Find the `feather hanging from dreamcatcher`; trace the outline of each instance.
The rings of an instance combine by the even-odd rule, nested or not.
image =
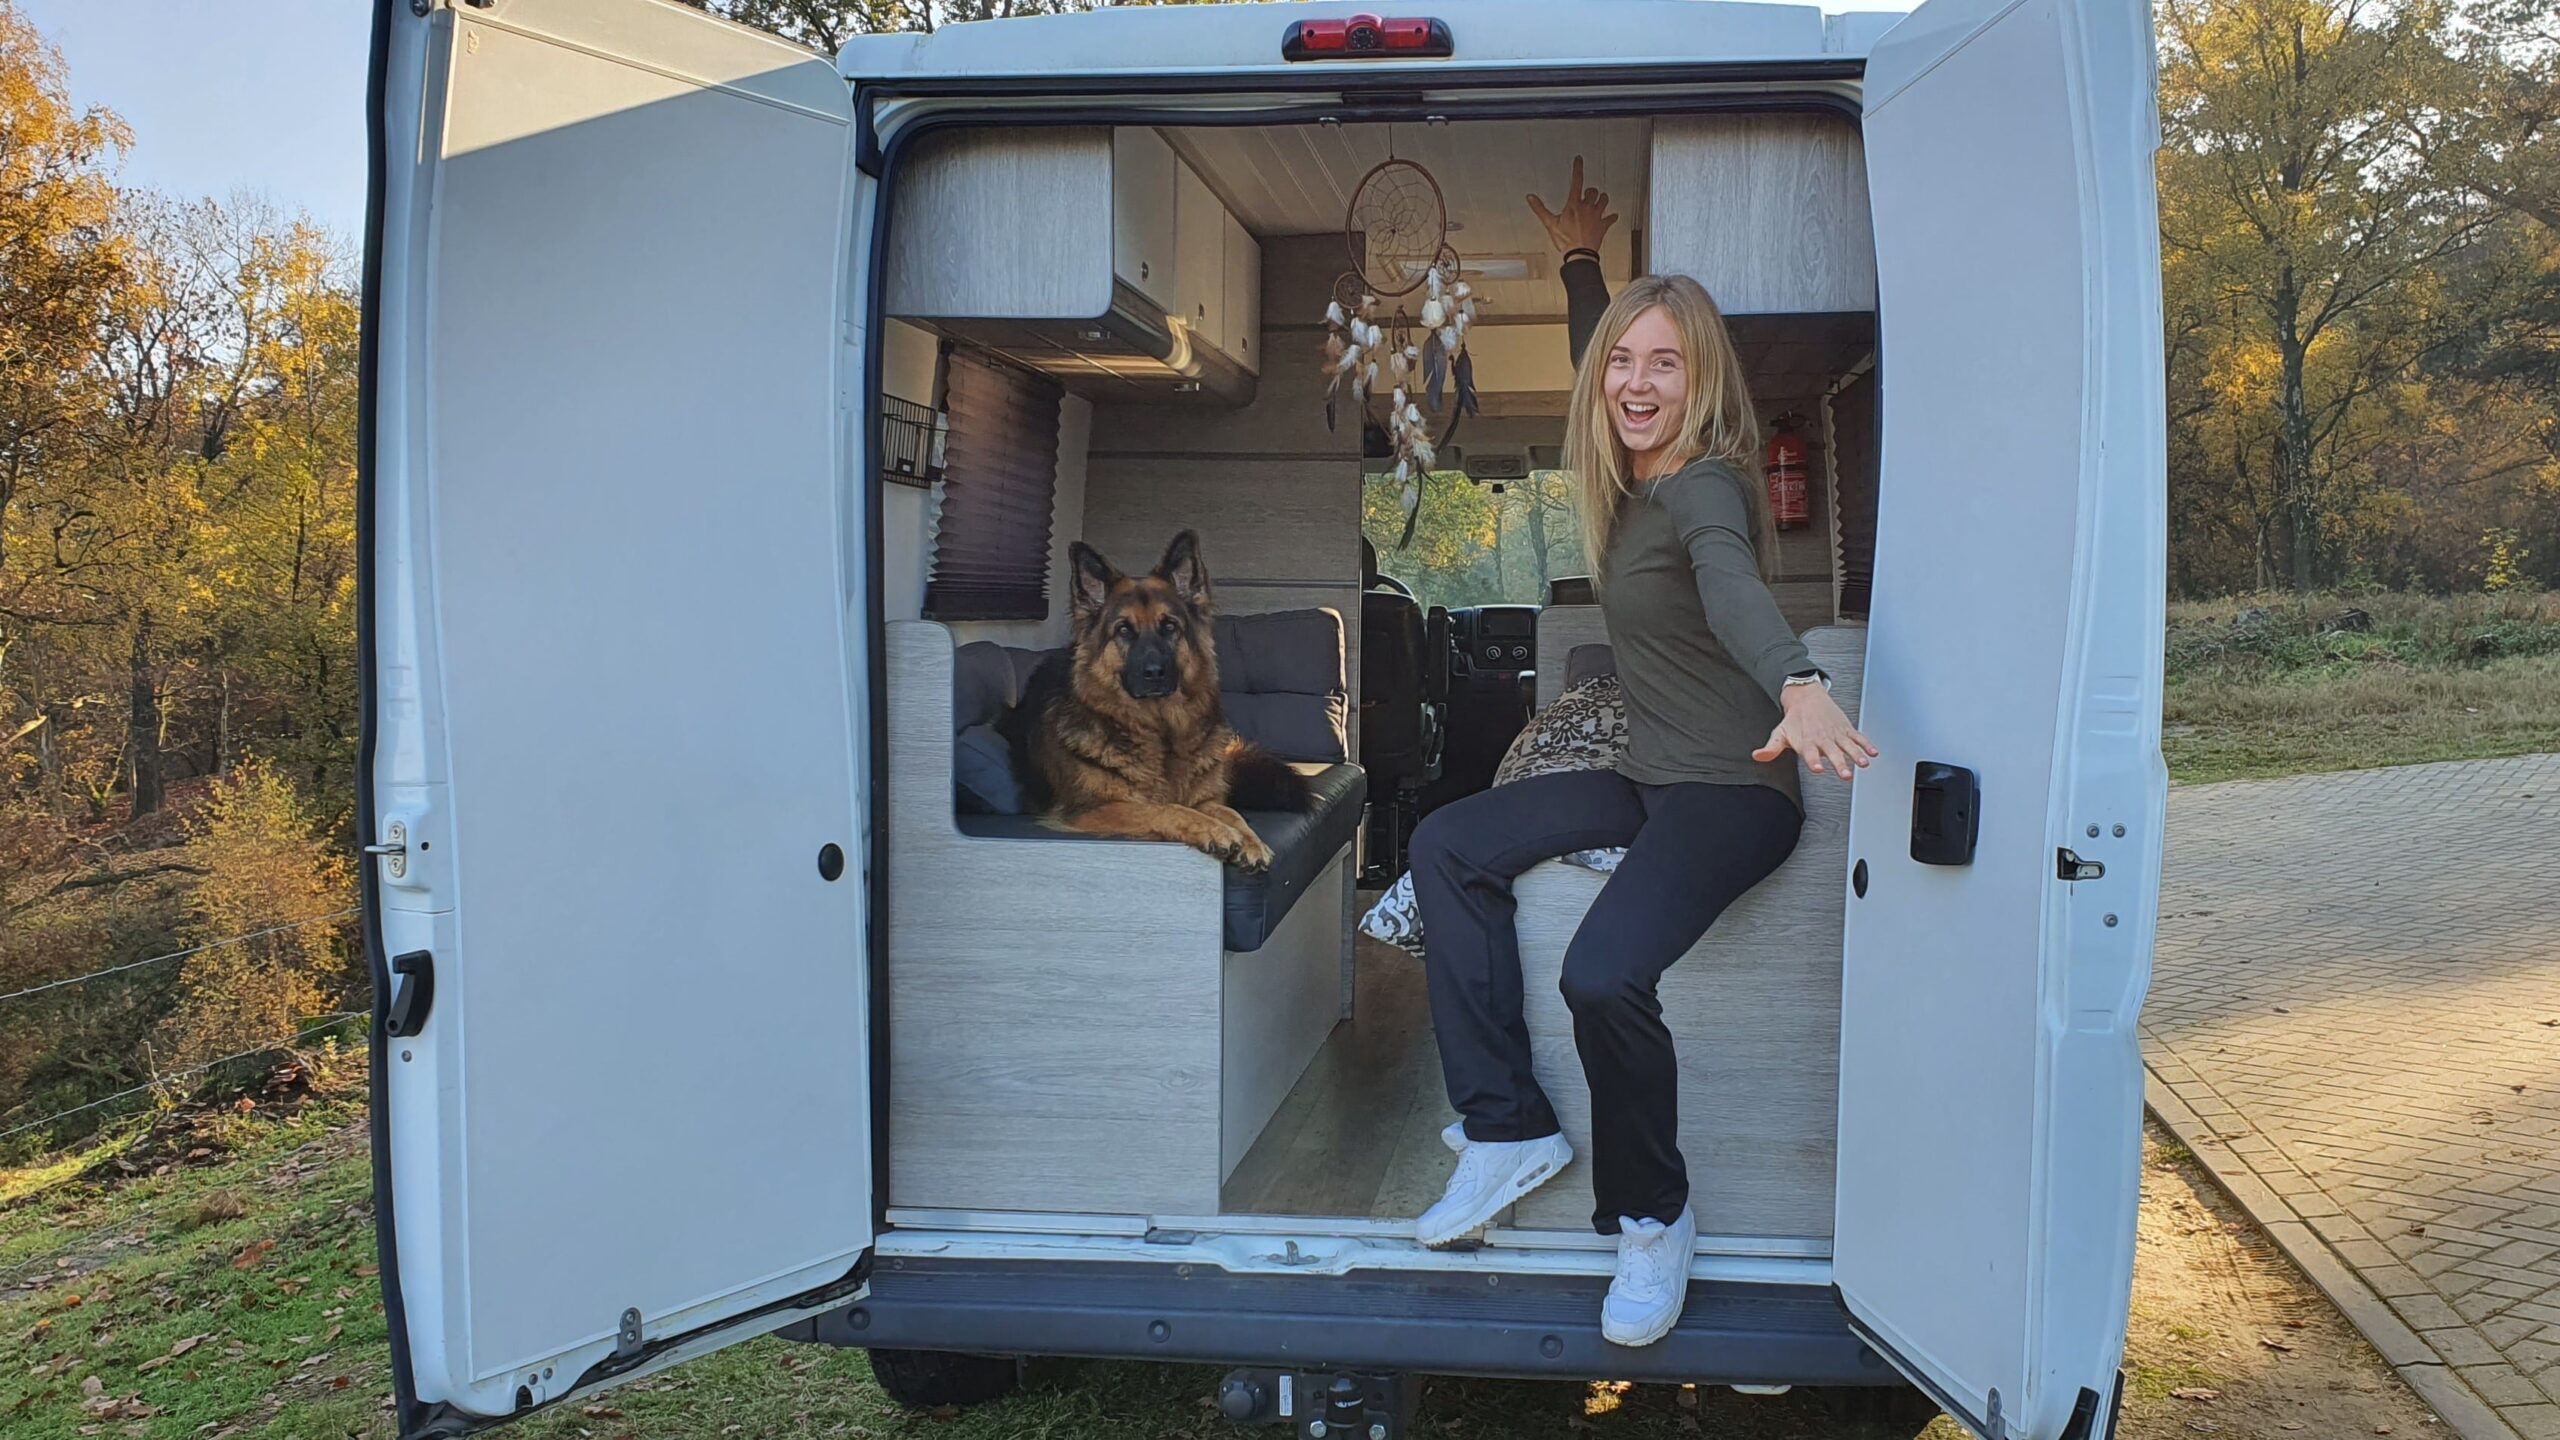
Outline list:
[[[1405,524],[1396,549],[1409,545],[1417,527],[1425,481],[1463,416],[1481,412],[1466,340],[1478,309],[1456,251],[1445,242],[1448,225],[1436,182],[1420,165],[1390,158],[1363,181],[1345,226],[1356,268],[1337,279],[1325,313],[1326,421],[1329,433],[1339,426],[1339,400],[1346,389],[1355,412],[1385,401],[1382,420]],[[1400,302],[1382,319],[1380,293],[1391,298],[1419,295],[1418,309],[1410,314]],[[1435,439],[1425,409],[1448,418]]]

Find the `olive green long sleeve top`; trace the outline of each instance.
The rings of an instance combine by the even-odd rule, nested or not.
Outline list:
[[[1781,697],[1787,677],[1817,669],[1759,573],[1747,479],[1722,461],[1702,458],[1627,495],[1599,580],[1602,610],[1627,711],[1629,743],[1616,768],[1629,778],[1645,785],[1690,782],[1769,785],[1802,806],[1796,761],[1791,753],[1765,763],[1751,758],[1782,718]],[[1577,257],[1563,266],[1576,364],[1608,300],[1597,262]]]

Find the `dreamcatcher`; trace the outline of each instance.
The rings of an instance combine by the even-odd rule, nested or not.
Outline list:
[[[1326,313],[1327,425],[1336,428],[1340,393],[1348,388],[1353,408],[1365,416],[1374,402],[1384,401],[1382,427],[1391,444],[1405,525],[1397,547],[1409,544],[1415,529],[1423,478],[1463,417],[1480,409],[1465,337],[1477,314],[1471,285],[1461,278],[1460,256],[1446,241],[1449,228],[1444,199],[1435,178],[1421,164],[1392,157],[1372,169],[1356,189],[1346,217],[1346,238],[1354,268],[1337,279]],[[1424,413],[1438,413],[1454,387],[1454,400],[1446,424],[1434,439]]]

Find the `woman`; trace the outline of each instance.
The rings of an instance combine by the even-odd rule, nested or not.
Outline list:
[[[1618,1266],[1602,1311],[1604,1337],[1630,1347],[1656,1342],[1678,1321],[1696,1232],[1677,1135],[1677,1064],[1655,983],[1734,900],[1777,868],[1794,849],[1802,820],[1796,764],[1845,780],[1877,752],[1849,723],[1766,586],[1763,566],[1772,549],[1758,483],[1757,432],[1739,362],[1713,300],[1688,276],[1643,277],[1609,303],[1596,252],[1611,223],[1605,195],[1584,188],[1579,158],[1562,215],[1529,198],[1561,252],[1578,370],[1567,417],[1566,462],[1627,709],[1628,745],[1615,770],[1547,774],[1489,790],[1434,811],[1413,836],[1411,872],[1426,942],[1430,1000],[1450,1099],[1463,1118],[1449,1138],[1461,1156],[1444,1195],[1418,1222],[1419,1239],[1437,1247],[1473,1234],[1573,1159],[1532,1072],[1511,882],[1536,862],[1586,848],[1626,846],[1626,856],[1582,921],[1563,962],[1561,983],[1592,1098],[1595,1229],[1618,1238]]]

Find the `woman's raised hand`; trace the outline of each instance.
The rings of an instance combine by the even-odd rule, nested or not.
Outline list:
[[[1782,694],[1783,719],[1762,748],[1754,752],[1753,758],[1766,763],[1792,750],[1800,755],[1808,769],[1816,774],[1835,773],[1844,782],[1851,778],[1854,768],[1866,767],[1879,752],[1851,723],[1826,690],[1818,685],[1791,685]]]
[[[1573,161],[1572,176],[1561,215],[1550,211],[1539,196],[1530,193],[1527,202],[1544,226],[1559,253],[1579,248],[1597,251],[1610,227],[1620,218],[1608,212],[1608,197],[1602,190],[1584,187],[1583,160],[1579,155]]]

